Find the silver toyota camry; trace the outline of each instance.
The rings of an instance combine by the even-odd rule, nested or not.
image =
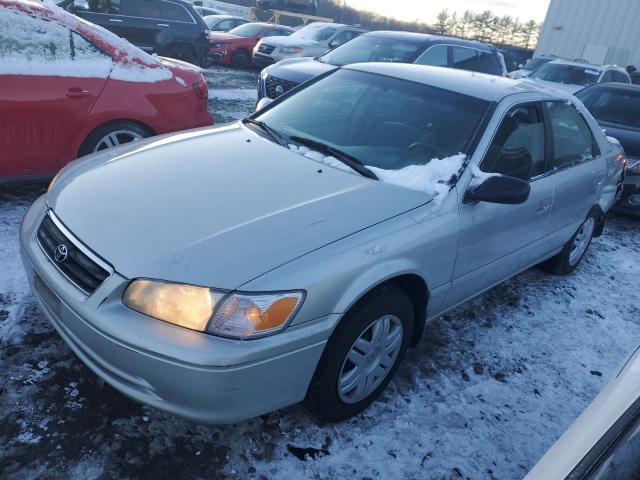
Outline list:
[[[20,237],[24,262],[36,299],[61,336],[92,370],[117,389],[136,400],[201,422],[226,423],[253,417],[303,400],[322,421],[340,421],[360,412],[373,402],[392,378],[408,347],[417,344],[431,319],[540,262],[553,273],[568,274],[576,268],[594,236],[601,234],[605,215],[619,191],[625,160],[620,146],[609,142],[594,120],[574,97],[526,83],[456,70],[411,65],[361,64],[340,69],[289,93],[238,124],[159,137],[91,155],[66,167],[24,217]]]

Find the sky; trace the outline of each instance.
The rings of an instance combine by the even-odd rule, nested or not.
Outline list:
[[[447,8],[450,13],[456,12],[460,14],[467,10],[478,12],[490,10],[499,15],[509,15],[515,18],[518,17],[522,20],[528,20],[533,19],[540,23],[544,20],[550,0],[392,0],[346,0],[346,3],[354,7],[377,12],[384,15],[404,20],[418,20],[428,23],[434,23],[439,12]]]

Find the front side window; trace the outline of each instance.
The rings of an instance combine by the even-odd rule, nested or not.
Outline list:
[[[423,165],[435,158],[446,158],[462,153],[469,153],[474,135],[490,105],[487,101],[440,88],[370,73],[350,70],[339,70],[302,90],[256,117],[286,138],[301,137],[332,146],[360,160],[363,164],[387,170],[396,170],[412,165]]]
[[[611,71],[608,71],[604,72],[599,82],[602,83],[612,82],[613,80],[613,72]]]
[[[225,32],[230,30],[234,27],[234,23],[232,19],[229,19],[221,21],[214,26],[213,27],[215,31],[221,31]],[[208,26],[212,27],[212,24]]]
[[[502,122],[480,167],[482,171],[489,173],[495,173],[528,181],[533,178],[542,174],[546,171],[545,164],[545,130],[542,112],[537,104],[530,104],[514,107],[508,112]]]
[[[95,13],[110,14],[120,14],[120,0],[89,0],[89,10]]]
[[[534,72],[530,78],[536,78],[541,80],[559,83],[587,86],[596,83],[600,75],[600,71],[587,67],[564,64],[552,63],[547,63]]]
[[[476,51],[475,49],[453,46],[455,47],[451,47],[452,53],[452,62],[451,67],[453,68],[465,70],[478,71],[479,69],[478,61]]]
[[[436,45],[429,48],[416,60],[415,64],[446,67],[448,66],[448,47],[445,45]]]
[[[331,42],[332,46],[339,46],[347,42],[358,35],[359,32],[346,30],[339,33],[333,38]]]
[[[361,35],[345,44],[338,47],[319,58],[320,61],[326,63],[338,66],[364,62],[394,62],[407,63],[414,57],[420,47],[419,43],[380,36],[372,35]]]
[[[549,115],[553,139],[555,168],[562,169],[590,160],[599,154],[596,143],[589,126],[573,105],[563,102],[545,102]]]
[[[593,116],[600,122],[607,125],[640,130],[640,91],[615,88],[602,85],[598,85],[577,93],[576,95],[584,104]]]

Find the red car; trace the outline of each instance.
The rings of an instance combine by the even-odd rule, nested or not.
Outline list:
[[[52,176],[69,161],[92,152],[144,137],[213,124],[213,120],[207,109],[208,88],[200,70],[186,63],[151,56],[104,29],[75,17],[58,7],[17,0],[0,0],[0,130],[0,181]]]
[[[211,55],[215,62],[220,64],[231,65],[235,67],[243,67],[252,63],[252,52],[255,46],[261,38],[273,36],[288,36],[295,31],[285,26],[269,23],[246,23],[235,28],[226,33],[220,32],[213,32],[209,34]]]

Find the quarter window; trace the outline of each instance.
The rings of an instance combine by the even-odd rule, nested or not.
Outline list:
[[[437,45],[431,47],[418,58],[415,63],[417,64],[426,65],[448,67],[448,47],[445,45]]]
[[[126,0],[123,10],[123,14],[138,17],[164,20],[168,21],[193,22],[185,8],[178,4],[164,1],[160,2],[149,0]]]
[[[455,46],[451,47],[452,53],[452,62],[451,67],[458,69],[475,71],[479,71],[479,66],[477,57],[475,49],[470,48],[460,47]]]
[[[537,104],[516,106],[508,112],[497,132],[481,165],[481,170],[488,173],[496,173],[525,180],[529,180],[545,172],[545,131],[543,118],[540,109]]]
[[[478,71],[480,72],[497,75],[501,74],[501,68],[496,57],[493,53],[488,52],[478,51]]]
[[[554,154],[554,164],[556,169],[562,169],[590,160],[595,156],[599,156],[599,150],[590,128],[584,119],[572,105],[562,102],[546,102],[553,136]]]

